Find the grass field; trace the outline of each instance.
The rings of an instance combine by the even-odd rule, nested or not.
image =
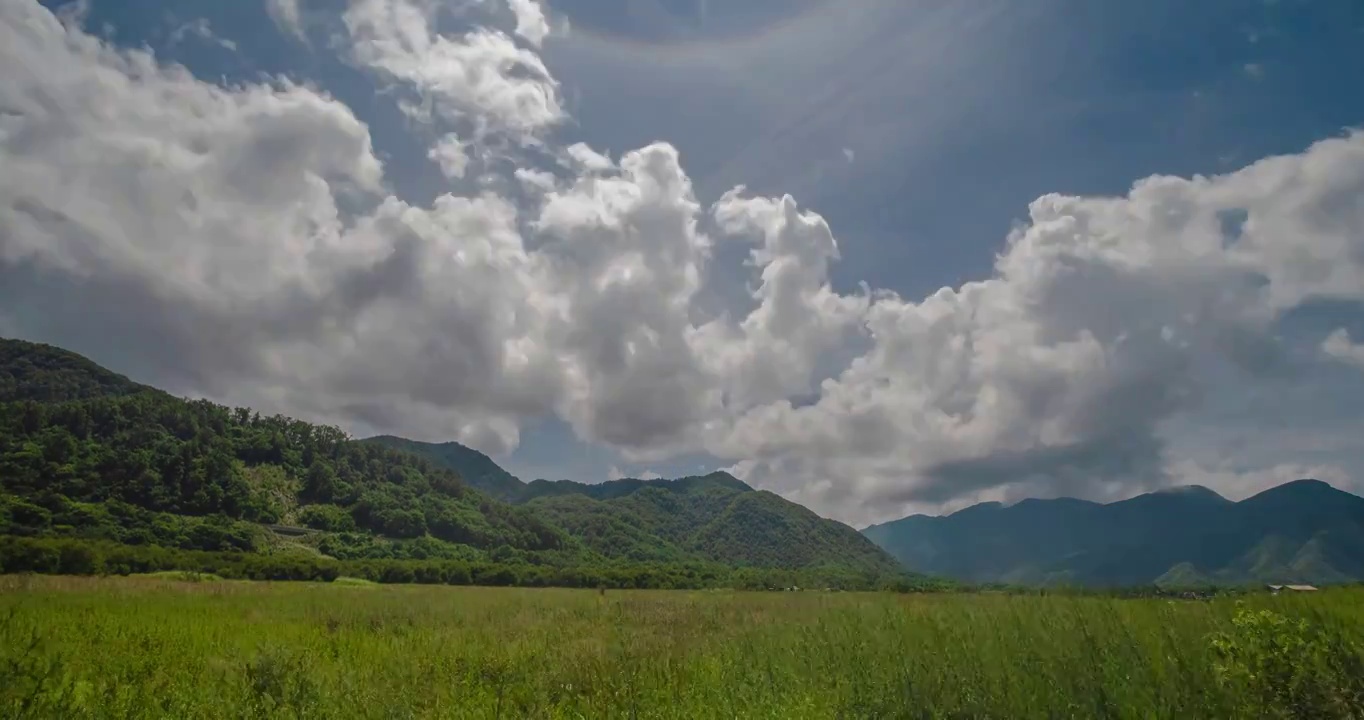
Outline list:
[[[1053,596],[638,591],[614,592],[231,582],[180,582],[173,578],[2,577],[0,581],[0,711],[3,717],[634,718],[1094,718],[1359,717],[1364,701],[1364,590],[1335,590],[1309,595],[1210,601],[1130,600]]]

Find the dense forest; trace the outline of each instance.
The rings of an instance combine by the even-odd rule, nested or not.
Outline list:
[[[191,569],[233,576],[324,579],[342,572],[384,581],[675,587],[805,585],[863,587],[910,582],[889,557],[849,528],[721,474],[679,481],[585,486],[574,483],[531,483],[516,503],[504,502],[467,485],[457,472],[420,454],[398,450],[384,443],[354,441],[338,428],[176,397],[131,381],[57,347],[0,339],[0,502],[0,570],[51,572]]]

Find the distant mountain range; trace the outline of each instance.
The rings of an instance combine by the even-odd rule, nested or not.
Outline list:
[[[720,472],[672,481],[623,480],[594,485],[563,481],[523,483],[483,454],[456,443],[428,444],[388,436],[355,442],[338,429],[175,397],[114,373],[81,356],[52,346],[0,338],[0,536],[61,537],[190,550],[290,553],[343,560],[475,560],[592,568],[631,565],[642,573],[697,566],[806,572],[804,578],[862,587],[906,577],[896,562],[857,531]]]
[[[1206,488],[1194,486],[1165,490],[1106,505],[1074,499],[1026,500],[1008,507],[986,502],[943,517],[917,515],[864,529],[863,533],[913,571],[971,582],[1105,586],[1159,585],[1180,586],[1258,583],[1338,583],[1364,580],[1364,499],[1310,478],[1288,483],[1235,503]]]

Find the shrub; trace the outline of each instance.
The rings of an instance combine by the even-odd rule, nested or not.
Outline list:
[[[351,532],[357,528],[354,519],[346,509],[335,505],[322,504],[305,506],[300,512],[299,519],[306,527],[329,532]]]
[[[1214,669],[1220,684],[1231,689],[1245,704],[1240,709],[1247,717],[1332,719],[1357,718],[1364,714],[1364,657],[1343,638],[1326,632],[1302,619],[1293,620],[1269,610],[1254,611],[1243,608],[1236,613],[1231,632],[1218,633],[1211,640],[1217,659]]]

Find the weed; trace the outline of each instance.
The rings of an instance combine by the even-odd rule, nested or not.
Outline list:
[[[555,590],[429,586],[381,586],[357,593],[328,583],[169,582],[153,578],[0,577],[0,717],[389,718],[852,718],[1343,718],[1364,716],[1364,590],[1333,590],[1307,595],[1172,604],[1164,600],[995,594],[907,596],[869,593],[781,593]]]

